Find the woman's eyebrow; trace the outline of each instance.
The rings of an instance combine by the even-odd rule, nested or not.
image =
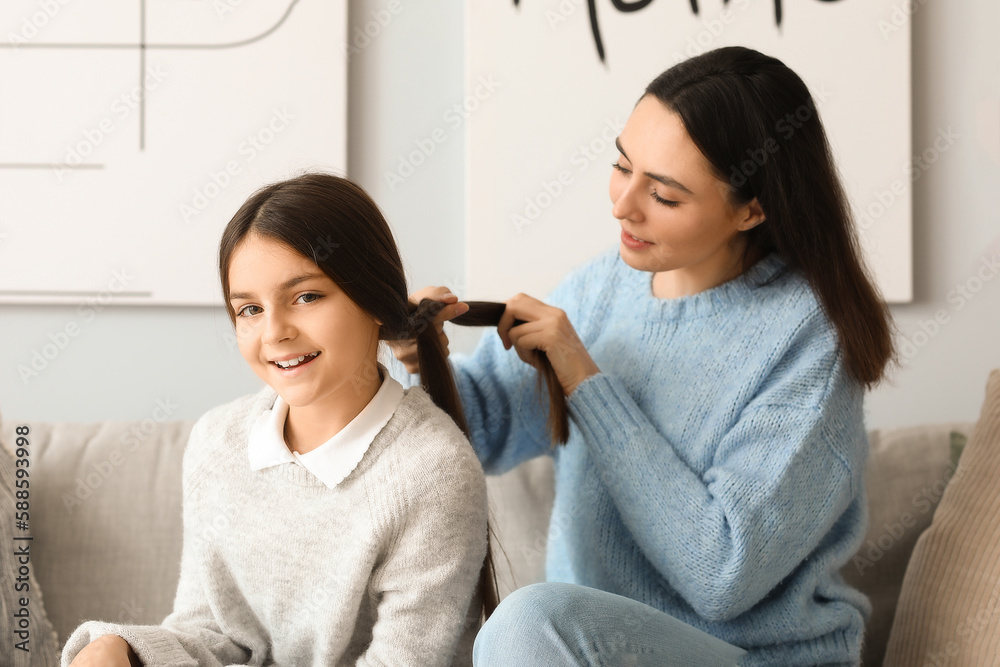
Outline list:
[[[694,192],[672,177],[644,171],[644,175],[665,185],[676,189],[689,195],[694,196]],[[616,137],[615,143],[618,150],[626,159],[630,159],[621,146],[620,139]]]
[[[285,291],[309,279],[326,277],[323,273],[312,273],[310,274],[305,274],[292,278],[280,285],[279,290]],[[230,301],[240,299],[252,299],[255,295],[249,292],[232,292],[230,295]]]

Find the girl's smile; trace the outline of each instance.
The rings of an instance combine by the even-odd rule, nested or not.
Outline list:
[[[270,361],[280,368],[285,371],[290,371],[305,366],[320,354],[319,350],[302,355],[291,355],[278,359],[273,359]]]

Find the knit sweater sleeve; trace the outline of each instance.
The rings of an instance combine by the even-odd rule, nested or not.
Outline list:
[[[191,499],[196,480],[204,473],[202,458],[212,414],[218,414],[215,410],[198,421],[193,428],[184,454],[183,473],[184,500],[183,507],[183,540],[180,575],[173,611],[160,625],[128,625],[95,621],[88,621],[77,628],[66,643],[61,664],[66,667],[87,644],[104,635],[118,635],[128,642],[145,667],[217,667],[221,665],[244,664],[250,657],[250,652],[226,636],[216,621],[203,591],[198,546],[199,521],[195,505]]]
[[[552,453],[552,443],[548,436],[547,420],[549,409],[548,395],[543,385],[539,385],[539,375],[535,369],[521,360],[513,349],[505,350],[495,328],[487,331],[472,355],[452,355],[452,365],[473,445],[487,474],[501,474],[532,458]],[[573,270],[544,300],[548,304],[562,309],[583,338],[584,333],[581,329],[587,322],[579,315],[587,310],[588,288],[602,284],[618,254],[616,250]]]
[[[397,460],[381,479],[372,479],[368,491],[373,514],[380,518],[386,536],[382,554],[369,582],[373,598],[379,600],[370,643],[357,666],[397,664],[447,667],[451,663],[466,625],[466,619],[487,550],[487,505],[484,473],[467,440],[442,411],[441,419],[426,420],[392,448],[394,452],[406,452],[406,458]]]
[[[721,437],[711,466],[699,476],[679,456],[675,445],[660,434],[617,378],[602,373],[590,377],[569,397],[570,412],[623,521],[648,560],[700,616],[713,622],[733,619],[760,602],[814,551],[860,491],[867,445],[859,386],[847,376],[840,354],[832,347],[822,354],[806,341],[818,334],[819,316],[802,327],[797,340],[773,369],[754,398],[742,408],[733,426]],[[801,386],[826,384],[818,399],[803,402],[790,400]]]

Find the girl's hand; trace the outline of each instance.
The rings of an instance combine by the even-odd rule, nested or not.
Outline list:
[[[544,351],[561,383],[565,395],[569,396],[583,380],[600,371],[579,338],[573,326],[563,311],[524,294],[519,294],[506,301],[506,309],[498,326],[498,332],[506,349],[515,348],[519,357],[532,366],[536,365],[534,350]],[[515,325],[515,320],[524,320],[523,324]]]
[[[141,663],[126,640],[116,635],[106,635],[95,640],[83,648],[70,663],[70,667],[143,667]]]
[[[408,298],[411,303],[418,304],[423,298],[432,299],[449,304],[438,313],[433,322],[438,332],[447,357],[449,340],[443,329],[444,322],[468,311],[469,305],[458,301],[458,297],[450,292],[447,287],[441,287],[429,286],[411,294]],[[417,348],[415,339],[408,340],[387,341],[397,359],[404,364],[408,372],[412,374],[419,374],[419,365],[417,355]]]

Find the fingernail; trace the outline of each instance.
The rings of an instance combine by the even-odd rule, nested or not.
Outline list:
[[[458,306],[458,314],[463,314],[469,310],[470,306],[466,303],[459,303]]]
[[[454,294],[450,292],[447,292],[441,296],[445,299],[452,297],[453,297],[457,298],[458,297]]]

